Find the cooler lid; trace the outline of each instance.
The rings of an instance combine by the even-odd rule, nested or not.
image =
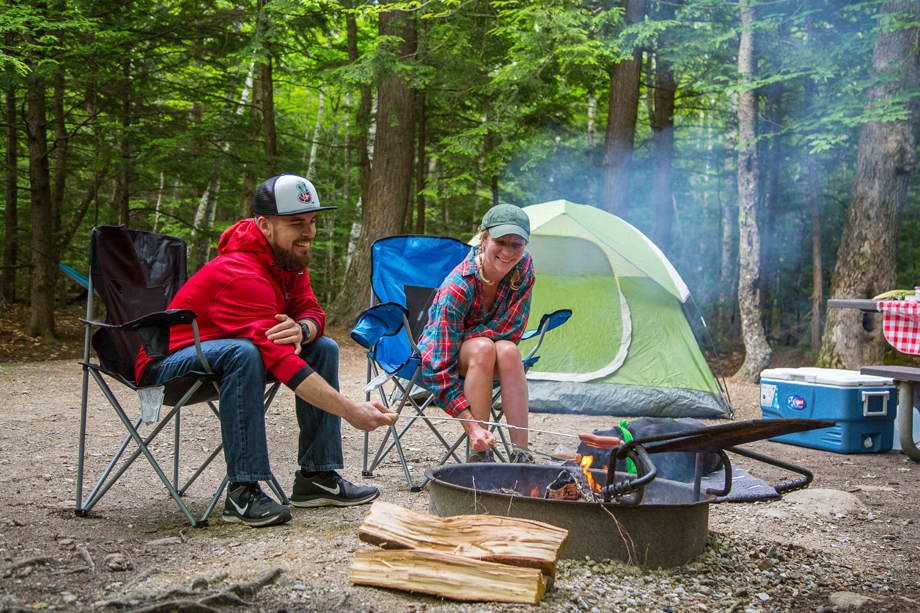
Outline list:
[[[766,369],[761,374],[761,379],[792,381],[840,387],[885,387],[894,385],[893,379],[868,375],[862,375],[859,371],[836,369],[829,369],[809,367],[801,368],[786,368]]]

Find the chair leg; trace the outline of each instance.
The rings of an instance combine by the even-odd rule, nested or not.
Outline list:
[[[212,499],[205,511],[200,521],[201,527],[206,526],[210,515],[214,509],[229,482],[229,478],[225,476],[221,484]]]
[[[81,414],[79,440],[77,477],[76,490],[75,515],[80,516],[84,516],[89,512],[82,506],[82,494],[84,467],[86,428],[88,395],[89,368],[83,365],[83,376],[81,398]]]
[[[134,451],[124,462],[117,472],[104,484],[111,472],[117,464],[132,438],[130,433],[126,435],[121,445],[98,480],[94,488],[83,505],[84,516],[104,495],[108,490],[133,463],[141,453],[140,447]],[[169,422],[175,411],[174,408],[148,435],[144,442],[145,446],[149,444]],[[135,431],[142,422],[139,418],[134,425]]]
[[[181,411],[177,409],[175,416],[174,441],[173,484],[178,490],[179,476],[179,456],[180,434],[180,415]]]
[[[94,371],[90,372],[96,380],[109,402],[115,410],[117,415],[145,456],[165,486],[192,526],[196,526],[198,523],[178,494],[177,490],[168,479],[136,430],[113,394],[99,374]]]

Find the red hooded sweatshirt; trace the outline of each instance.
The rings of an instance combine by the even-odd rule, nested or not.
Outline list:
[[[169,309],[190,309],[196,313],[201,341],[224,339],[250,339],[261,352],[266,369],[293,390],[314,370],[295,354],[293,344],[277,345],[267,338],[266,331],[278,324],[275,314],[286,314],[295,320],[311,318],[318,324],[318,337],[324,333],[325,314],[316,301],[307,271],[291,271],[283,269],[276,261],[272,248],[252,219],[245,219],[228,228],[221,236],[218,246],[219,255],[188,280],[169,305]],[[169,354],[195,343],[190,324],[171,327]],[[138,381],[150,360],[141,347],[136,365],[136,375]]]

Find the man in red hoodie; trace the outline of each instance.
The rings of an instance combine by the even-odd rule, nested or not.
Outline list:
[[[295,409],[300,430],[298,459],[301,470],[296,471],[291,504],[302,507],[345,506],[368,503],[379,495],[377,488],[357,486],[345,480],[335,470],[343,468],[340,418],[365,431],[392,424],[395,416],[378,402],[356,402],[338,393],[338,345],[323,335],[325,316],[314,295],[307,270],[318,212],[338,207],[321,207],[313,184],[295,175],[280,175],[260,184],[253,201],[254,218],[242,220],[222,233],[218,246],[218,256],[199,271],[180,290],[168,308],[193,310],[197,315],[202,350],[214,372],[220,376],[220,419],[229,483],[222,519],[256,527],[283,523],[291,519],[290,511],[262,492],[257,482],[271,479],[268,456],[263,409],[266,372],[270,372],[296,393]],[[152,362],[141,349],[136,368],[137,380],[143,385],[159,385],[201,368],[190,325],[172,327],[168,357]]]

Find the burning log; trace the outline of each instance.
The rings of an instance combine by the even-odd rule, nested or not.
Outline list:
[[[421,549],[396,551],[366,550],[357,552],[350,576],[351,581],[356,584],[398,589],[466,601],[494,601],[535,605],[539,603],[546,591],[546,579],[539,569],[517,567]]]
[[[568,500],[573,501],[582,499],[575,480],[570,471],[562,470],[553,482],[548,484],[544,498],[554,500]]]
[[[425,549],[461,557],[538,569],[546,575],[552,575],[568,537],[568,531],[538,521],[489,515],[466,515],[442,518],[381,501],[375,501],[360,528],[359,536],[362,541],[380,546],[386,549]]]

